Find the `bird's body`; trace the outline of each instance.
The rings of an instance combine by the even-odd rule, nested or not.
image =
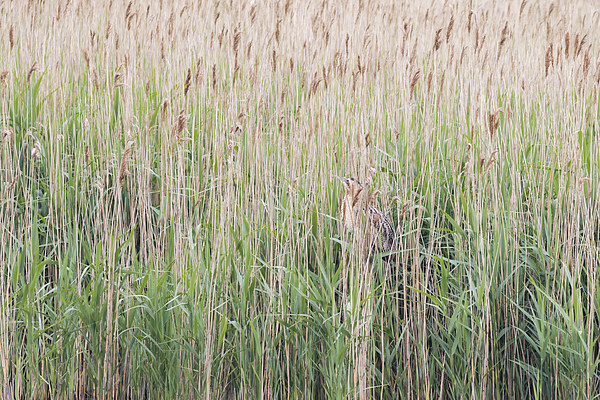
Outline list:
[[[374,195],[370,195],[363,185],[353,178],[349,177],[338,177],[344,185],[345,193],[340,204],[341,219],[347,229],[354,231],[355,235],[359,234],[359,239],[364,239],[364,242],[369,244],[369,251],[379,253],[392,251],[394,247],[395,233],[390,219],[381,211],[372,205],[374,199]]]

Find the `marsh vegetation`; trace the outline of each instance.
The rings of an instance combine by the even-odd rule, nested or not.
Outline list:
[[[428,1],[424,2],[358,1],[46,1],[0,1],[0,398],[399,398],[414,399],[597,398],[600,388],[599,295],[599,151],[600,13],[591,1]],[[378,191],[377,204],[393,220],[397,246],[391,275],[376,254],[367,264],[357,254],[352,233],[344,230],[338,218],[342,186],[332,175],[353,176]]]

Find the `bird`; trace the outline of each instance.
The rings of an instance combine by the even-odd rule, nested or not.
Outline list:
[[[345,192],[340,204],[340,208],[341,220],[346,228],[352,231],[367,243],[371,252],[376,253],[390,252],[394,249],[395,234],[392,222],[388,216],[380,210],[373,206],[374,200],[379,191],[369,194],[368,189],[353,177],[342,177],[335,175],[344,185]]]

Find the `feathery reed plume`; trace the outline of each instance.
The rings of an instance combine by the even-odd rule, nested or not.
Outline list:
[[[240,67],[240,66],[236,58],[235,62],[233,75],[232,80],[232,87],[234,87],[239,73]]]
[[[354,93],[356,90],[356,85],[358,78],[360,74],[359,71],[357,71],[352,73],[352,92]]]
[[[441,35],[442,29],[438,29],[436,32],[434,41],[433,50],[436,51],[438,50],[441,44]]]
[[[273,49],[272,54],[272,72],[275,73],[277,69],[277,57],[275,49]]]
[[[33,148],[32,146],[31,155],[31,159],[35,161],[39,160],[41,157],[41,145],[39,141],[37,140],[36,139]]]
[[[122,186],[125,179],[130,173],[129,169],[131,161],[131,156],[133,149],[133,144],[135,143],[131,140],[127,142],[127,143],[121,159],[121,164],[119,172],[118,181],[118,186]]]
[[[490,138],[494,139],[493,138],[497,130],[499,123],[499,117],[498,115],[500,111],[498,111],[494,113],[490,112],[488,114],[488,127],[490,135]]]
[[[496,155],[498,152],[498,150],[494,150],[490,156],[486,164],[485,168],[485,172],[489,171],[489,170],[491,166],[496,160]]]
[[[12,131],[7,127],[3,127],[0,131],[0,133],[1,139],[3,144],[8,144],[12,135]]]
[[[4,89],[3,90],[8,87],[8,71],[5,70],[5,71],[0,72],[0,88]]]
[[[13,49],[15,40],[14,39],[14,26],[11,25],[9,29],[9,42],[10,50],[12,50]]]
[[[575,56],[576,58],[580,54],[584,44],[585,44],[586,40],[588,35],[587,34],[583,36],[579,42],[578,46],[576,47]]]
[[[439,87],[438,96],[441,96],[441,94],[443,91],[445,81],[445,77],[446,71],[442,71],[442,75],[440,80]]]
[[[246,58],[250,58],[252,47],[252,41],[249,41],[246,48]]]
[[[186,97],[191,85],[192,76],[191,75],[191,70],[192,69],[188,68],[184,84],[184,97]]]
[[[236,27],[234,32],[232,45],[233,49],[233,52],[236,58],[237,58],[238,54],[239,46],[241,38],[241,33],[239,29],[239,28]]]
[[[27,74],[26,80],[28,84],[29,83],[34,72],[40,71],[37,65],[37,62],[34,62]]]
[[[591,44],[586,52],[585,51],[583,65],[583,70],[584,76],[587,76],[589,69],[590,64],[590,60],[589,53],[591,48]]]
[[[498,46],[497,59],[498,60],[500,56],[504,45],[508,37],[508,21],[506,21],[503,29],[501,34],[501,38]]]
[[[92,81],[96,90],[99,90],[99,79],[97,73],[95,69],[92,69]]]
[[[216,71],[216,64],[213,64],[212,69],[212,85],[213,91],[216,91],[217,80]]]
[[[317,73],[316,71],[310,86],[308,98],[312,97],[315,94],[322,79],[323,78],[318,77]]]
[[[411,79],[409,92],[412,94],[417,83],[420,77],[421,73],[420,69],[419,71],[418,69],[413,75],[412,79]]]
[[[547,78],[549,71],[550,68],[553,64],[553,47],[551,42],[545,54],[545,75]]]
[[[281,42],[280,41],[280,30],[282,19],[280,18],[279,17],[276,23],[275,36],[275,38],[277,43]]]
[[[174,127],[175,134],[179,137],[180,135],[185,129],[187,125],[187,119],[184,108],[182,109],[178,115],[178,117],[176,123]]]
[[[427,91],[428,95],[430,93],[431,85],[432,81],[433,73],[434,72],[430,71],[427,78]]]
[[[469,34],[471,32],[472,24],[472,18],[474,13],[473,10],[469,10],[468,17],[467,30]]]
[[[288,86],[287,85],[283,87],[281,92],[280,95],[280,106],[283,106],[284,104],[285,98],[287,94],[288,90]]]
[[[446,43],[449,43],[449,41],[454,24],[455,20],[454,14],[452,14],[451,18],[446,31]]]
[[[198,87],[201,85],[203,77],[203,59],[201,56],[197,61],[196,65],[195,80],[196,86]]]
[[[109,20],[106,27],[104,36],[106,41],[108,39],[111,32],[112,25],[111,24],[110,20]]]
[[[566,31],[564,40],[565,42],[565,58],[569,58],[570,41],[569,32],[567,32]]]
[[[546,19],[549,19],[555,8],[555,4],[553,1],[550,5],[548,13]]]
[[[123,82],[121,82],[121,78],[123,77],[123,71],[122,73],[123,66],[122,64],[118,66],[114,74],[113,79],[114,84],[114,88],[118,88],[123,86]]]
[[[128,30],[130,30],[131,21],[132,17],[132,1],[130,1],[127,6],[125,14],[125,18],[127,29]]]
[[[527,2],[528,1],[524,0],[521,3],[519,13],[519,17],[520,19],[522,15],[525,7],[527,3]]]
[[[89,71],[90,65],[90,58],[88,53],[87,50],[84,50],[83,52],[85,63],[86,61],[86,66]]]

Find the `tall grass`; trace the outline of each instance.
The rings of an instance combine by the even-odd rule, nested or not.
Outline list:
[[[600,393],[599,252],[599,151],[600,13],[587,2],[438,2],[407,4],[374,0],[354,2],[149,1],[129,2],[52,1],[7,1],[0,4],[0,262],[0,388],[3,398],[538,398],[598,398]],[[378,202],[397,224],[397,255],[390,266],[377,255],[367,263],[359,256],[352,235],[339,224],[338,206],[342,189],[332,174],[351,175],[381,191]]]

